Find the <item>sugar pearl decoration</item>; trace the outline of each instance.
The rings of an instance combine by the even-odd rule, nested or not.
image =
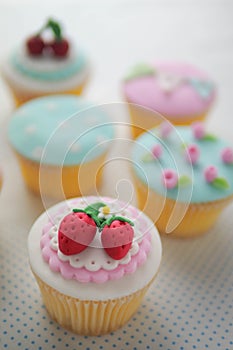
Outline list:
[[[186,147],[186,149],[185,156],[187,161],[191,163],[192,164],[196,164],[198,160],[200,155],[200,151],[199,147],[195,144],[192,144]]]
[[[216,167],[212,165],[207,167],[206,167],[204,171],[204,175],[207,182],[210,183],[214,181],[217,177],[218,175],[218,171]]]
[[[172,169],[165,169],[163,172],[162,177],[163,175],[163,182],[164,186],[168,189],[171,189],[176,187],[178,182],[178,176],[176,172]]]
[[[233,149],[229,148],[231,147],[227,147],[223,149],[221,153],[221,157],[224,163],[229,164],[233,164]]]
[[[160,134],[162,138],[167,138],[171,132],[173,127],[172,126],[169,122],[165,121],[161,123],[160,128]]]
[[[193,134],[196,139],[200,139],[204,138],[205,134],[205,129],[203,123],[199,122],[196,122],[191,125],[191,126]]]
[[[159,144],[155,144],[157,145],[154,145],[152,149],[152,153],[154,158],[159,159],[161,157],[163,150],[162,151],[162,146]]]

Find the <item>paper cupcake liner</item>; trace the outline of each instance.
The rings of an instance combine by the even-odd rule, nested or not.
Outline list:
[[[47,96],[56,94],[67,94],[76,95],[80,96],[82,94],[85,87],[87,83],[87,80],[80,85],[72,89],[64,91],[56,91],[51,93],[47,93],[37,92],[39,93],[33,92],[26,92],[15,90],[14,87],[10,87],[10,89],[12,93],[16,107],[18,107],[27,102],[35,98],[37,98],[43,96]]]
[[[131,129],[133,138],[137,138],[141,134],[146,131],[151,129],[159,125],[163,120],[162,116],[156,112],[138,105],[131,103],[127,100],[131,123]],[[175,125],[189,125],[196,121],[203,121],[206,117],[208,110],[201,114],[195,115],[186,116],[178,118],[174,116],[163,116],[166,121],[166,119]]]
[[[226,206],[227,206],[233,201],[233,196],[229,196],[223,199],[204,203],[190,203],[181,221],[171,232],[167,232],[167,225],[171,217],[175,205],[177,206],[178,212],[184,212],[184,208],[188,205],[183,203],[179,203],[174,200],[161,196],[145,186],[141,181],[135,178],[138,202],[139,209],[143,211],[154,221],[156,226],[161,234],[164,234],[170,237],[179,238],[189,238],[201,235],[208,231],[216,222],[219,216]],[[156,211],[155,203],[162,203],[162,208],[161,213]]]
[[[111,332],[123,326],[131,317],[136,311],[140,305],[145,294],[155,277],[145,287],[138,291],[127,296],[115,299],[103,301],[82,300],[65,295],[59,292],[45,283],[36,274],[35,276],[40,289],[45,306],[52,319],[53,319],[63,327],[81,335],[98,335]]]
[[[24,180],[29,189],[38,195],[43,195],[58,199],[69,198],[81,196],[87,194],[90,189],[100,185],[102,178],[102,166],[104,162],[107,154],[105,153],[89,162],[83,163],[80,167],[79,165],[58,167],[60,166],[39,165],[40,163],[28,159],[16,153]]]

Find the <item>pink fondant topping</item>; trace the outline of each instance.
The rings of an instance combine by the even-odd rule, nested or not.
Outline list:
[[[123,87],[126,98],[128,102],[137,104],[151,109],[162,114],[163,116],[180,118],[199,115],[206,112],[210,107],[214,100],[216,95],[214,86],[210,81],[207,75],[198,69],[192,66],[187,64],[167,62],[155,62],[152,66],[155,70],[156,74],[142,76],[125,82]]]
[[[233,164],[233,149],[229,147],[227,147],[223,149],[221,153],[221,157],[224,163],[229,164]]]

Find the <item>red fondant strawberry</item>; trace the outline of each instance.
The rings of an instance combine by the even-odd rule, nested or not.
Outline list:
[[[45,46],[45,44],[42,38],[38,35],[37,35],[29,38],[26,43],[27,49],[30,55],[34,56],[38,56],[41,55]]]
[[[51,47],[55,55],[56,56],[61,57],[65,57],[67,55],[69,48],[69,44],[67,40],[63,38],[64,39],[59,40],[55,40],[55,41],[51,43]]]
[[[96,224],[94,220],[90,216],[83,212],[73,212],[64,217],[60,225],[58,235],[58,242],[59,248],[62,253],[66,255],[72,255],[77,254],[83,251],[90,244],[94,237],[96,232]]]
[[[134,231],[130,223],[126,221],[122,221],[120,218],[112,221],[109,225],[105,225],[102,231],[101,238],[102,244],[105,250],[109,256],[116,260],[122,259],[128,252],[132,244],[134,233]]]

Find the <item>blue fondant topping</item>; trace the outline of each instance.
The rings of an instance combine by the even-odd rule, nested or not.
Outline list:
[[[113,126],[109,117],[100,107],[86,102],[79,97],[68,95],[57,95],[39,98],[31,101],[22,106],[18,109],[14,113],[10,122],[8,132],[9,139],[12,145],[18,153],[32,160],[51,165],[75,165],[92,160],[105,152],[109,147],[114,134]]]
[[[156,192],[169,198],[183,202],[189,202],[196,203],[213,201],[225,198],[233,194],[233,167],[223,162],[221,158],[221,152],[223,148],[229,146],[225,141],[218,139],[214,140],[198,140],[194,138],[190,127],[174,127],[173,131],[166,140],[159,137],[159,130],[156,128],[140,136],[136,141],[133,148],[132,155],[135,173],[139,177],[141,181]],[[172,189],[166,189],[162,181],[162,171],[167,168],[174,169],[177,173],[179,177],[186,176],[191,180],[190,184],[183,186],[178,186]],[[218,175],[228,181],[229,188],[224,189],[218,188],[207,182],[204,175],[204,168],[210,165],[214,165],[218,170]],[[198,161],[195,165],[191,165],[185,158],[184,153],[184,144],[197,144],[200,149],[200,157]],[[160,158],[154,161],[144,162],[145,154],[151,152],[152,147],[158,143],[162,144],[163,152]]]
[[[53,68],[49,70],[47,69],[37,69],[36,64],[34,66],[28,65],[26,61],[23,60],[20,54],[20,51],[15,51],[10,58],[11,64],[15,69],[23,75],[27,76],[31,78],[43,81],[58,81],[70,78],[71,77],[84,69],[87,64],[87,60],[85,55],[79,51],[78,54],[73,56],[72,59],[66,58],[53,58],[54,62]],[[40,65],[42,63],[43,58],[36,58],[31,58],[31,60],[34,60],[34,64],[37,60]],[[61,62],[66,62],[66,64],[60,65]]]

